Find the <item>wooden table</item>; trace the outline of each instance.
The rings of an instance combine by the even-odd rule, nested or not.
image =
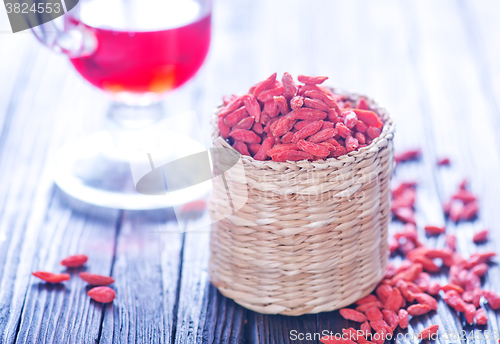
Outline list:
[[[67,198],[53,185],[51,167],[58,149],[63,143],[96,131],[108,103],[106,98],[83,81],[73,70],[64,57],[53,54],[35,42],[29,33],[9,34],[5,16],[2,12],[0,43],[0,278],[0,343],[310,343],[290,340],[290,331],[303,332],[338,331],[347,324],[335,312],[295,317],[262,315],[246,310],[218,293],[208,280],[208,236],[206,232],[178,232],[171,211],[138,212],[101,209],[83,205]],[[500,243],[498,214],[500,127],[500,5],[499,1],[467,0],[393,0],[362,1],[310,0],[235,1],[218,0],[214,8],[212,48],[206,64],[196,78],[165,102],[172,114],[195,108],[202,123],[207,124],[212,109],[219,104],[222,94],[241,92],[274,72],[331,76],[329,84],[372,96],[387,107],[397,122],[396,150],[421,147],[424,154],[420,162],[409,163],[396,168],[395,181],[414,179],[419,181],[417,206],[419,230],[428,223],[441,224],[445,222],[440,205],[451,193],[463,177],[470,177],[472,190],[481,196],[481,209],[478,221],[456,225],[448,223],[447,231],[458,235],[458,249],[466,256],[477,250],[496,249]],[[85,283],[76,277],[61,285],[47,285],[31,276],[33,270],[60,271],[60,258],[79,252],[87,253],[92,272],[114,276],[117,296],[113,304],[103,306],[87,298]],[[441,301],[438,311],[411,321],[410,333],[435,323],[447,330],[473,330]],[[484,226],[492,228],[492,238],[478,249],[471,242],[472,232]],[[500,270],[495,263],[484,281],[484,286],[500,292]],[[481,330],[499,330],[498,314],[488,308],[489,324]],[[443,155],[452,158],[452,167],[438,169],[434,161]],[[425,240],[430,246],[443,246],[445,239],[441,236]],[[391,231],[397,230],[402,224],[392,223]]]

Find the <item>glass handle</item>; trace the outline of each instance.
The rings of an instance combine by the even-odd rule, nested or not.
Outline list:
[[[31,30],[38,40],[48,48],[56,52],[65,54],[72,58],[90,56],[97,48],[98,43],[97,39],[92,31],[82,25],[72,25],[69,29],[64,29],[62,25],[58,25],[57,19],[32,28]]]

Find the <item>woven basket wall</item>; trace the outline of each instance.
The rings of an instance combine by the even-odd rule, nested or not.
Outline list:
[[[246,184],[226,176],[229,187],[240,192],[248,192],[248,202],[236,213],[213,224],[211,234],[211,256],[209,266],[210,279],[222,294],[249,309],[257,312],[269,314],[298,315],[330,311],[341,308],[372,292],[383,276],[388,256],[388,227],[390,219],[390,181],[394,167],[393,136],[395,127],[387,111],[368,98],[369,105],[383,118],[384,127],[380,136],[371,145],[336,159],[294,162],[257,161],[248,156],[241,156],[246,177]],[[214,190],[209,205],[210,214],[218,219],[222,210],[217,198],[218,193],[226,194],[225,184],[214,182]],[[217,125],[214,121],[213,141],[216,148],[234,149],[219,136]],[[359,95],[333,90],[357,100]]]

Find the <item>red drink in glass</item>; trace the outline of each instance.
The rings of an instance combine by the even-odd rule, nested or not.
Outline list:
[[[83,19],[70,18],[71,25],[82,25],[94,35],[97,41],[97,49],[89,56],[70,59],[71,63],[82,76],[93,85],[114,95],[117,99],[122,100],[120,94],[135,95],[148,94],[154,98],[161,98],[161,95],[180,86],[190,79],[202,65],[209,50],[211,30],[211,12],[178,26],[164,29],[146,30],[103,28],[90,25]],[[165,24],[168,28],[168,19]]]

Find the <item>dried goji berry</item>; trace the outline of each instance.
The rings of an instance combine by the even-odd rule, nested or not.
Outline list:
[[[466,290],[470,291],[481,287],[480,277],[472,273],[468,273],[467,276],[467,278],[465,282],[465,290]]]
[[[408,207],[400,207],[402,208],[397,208],[393,210],[393,214],[397,217],[396,218],[405,223],[409,223],[416,224],[415,215],[413,209],[412,209]]]
[[[456,249],[456,236],[453,234],[450,234],[446,235],[446,244],[451,250],[455,251]]]
[[[312,123],[314,122],[312,121],[310,121],[300,120],[296,122],[294,126],[294,129],[299,130],[303,129],[303,128]]]
[[[315,77],[311,76],[299,75],[298,78],[299,82],[301,82],[305,84],[310,84],[314,85],[321,84],[329,78],[325,76],[317,76]]]
[[[224,120],[227,125],[231,127],[233,127],[238,124],[241,120],[249,116],[245,106],[242,106],[230,114],[225,117]]]
[[[484,290],[483,289],[482,294],[488,302],[488,303],[493,310],[496,310],[500,308],[500,298],[495,292],[488,290]]]
[[[471,220],[475,218],[479,210],[479,206],[477,201],[473,201],[464,205],[460,215],[460,220],[467,221]]]
[[[409,318],[408,313],[406,310],[402,309],[400,309],[398,313],[398,323],[401,329],[405,329],[408,327],[409,323]]]
[[[337,122],[339,123],[336,123],[335,127],[338,133],[341,137],[346,138],[353,135],[350,129],[343,123],[341,122]]]
[[[357,105],[357,108],[361,110],[369,110],[369,107],[366,100],[364,98],[360,98]]]
[[[444,265],[446,266],[450,266],[454,264],[453,256],[453,252],[450,250],[446,248],[437,249],[437,248],[429,249],[428,248],[424,254],[424,255],[429,258],[433,259],[438,258],[442,259]]]
[[[396,239],[391,238],[389,242],[389,249],[390,253],[392,253],[396,251],[400,246],[400,245],[399,241],[395,240]]]
[[[225,139],[229,138],[229,136],[231,129],[224,121],[224,119],[223,117],[219,117],[218,120],[218,128],[221,136]]]
[[[376,332],[372,337],[372,342],[376,344],[384,344],[385,342],[386,335],[386,331],[376,331]]]
[[[336,102],[332,96],[320,90],[316,90],[312,89],[308,90],[303,93],[306,97],[308,97],[312,99],[317,99],[322,101],[330,108],[334,108],[336,113],[337,113],[337,117],[341,115],[340,109],[338,109],[338,106]],[[305,90],[307,86],[313,86],[311,85],[305,85],[301,90],[301,91]]]
[[[260,144],[251,144],[247,145],[248,149],[252,156],[256,154],[259,150],[261,146]]]
[[[438,331],[439,325],[431,325],[423,330],[418,334],[418,338],[421,339],[428,339],[426,340],[433,339],[438,339],[434,336]]]
[[[263,125],[261,126],[266,126],[270,121],[272,118],[268,113],[264,112],[261,113],[261,118],[260,123]],[[276,109],[277,111],[277,107],[276,105]]]
[[[291,115],[292,113],[289,114],[281,117],[276,122],[271,128],[271,130],[273,134],[273,136],[282,136],[286,133],[292,129],[296,121],[295,120]]]
[[[363,342],[363,338],[366,342],[366,340],[361,333],[360,333],[356,330],[354,328],[350,327],[351,328],[343,329],[342,328],[342,332],[344,336],[344,338],[357,342],[360,344]],[[361,342],[358,341],[362,340],[361,341]]]
[[[245,129],[247,130],[252,128],[254,124],[255,120],[254,117],[248,116],[240,121],[240,122],[233,127],[235,129]]]
[[[421,155],[421,150],[419,149],[411,149],[413,150],[408,150],[395,155],[395,160],[397,163],[402,162],[414,160],[418,159]]]
[[[421,290],[422,292],[426,292],[428,290],[430,283],[430,276],[428,273],[424,272],[422,272],[419,276],[415,281],[415,282]]]
[[[411,262],[418,263],[422,264],[423,268],[425,271],[434,272],[438,272],[441,268],[435,264],[432,259],[430,259],[422,255],[417,255],[410,258]]]
[[[407,189],[416,187],[417,183],[418,182],[412,181],[407,181],[399,184],[396,188],[391,191],[393,196],[393,198],[397,198],[401,196]]]
[[[300,149],[311,154],[320,159],[323,159],[327,157],[330,153],[330,152],[326,147],[310,142],[309,142],[302,139],[297,142]]]
[[[79,267],[83,265],[87,262],[88,258],[86,255],[82,254],[77,254],[79,255],[74,255],[64,258],[60,263],[61,265],[72,268]]]
[[[220,117],[224,117],[242,106],[243,104],[243,97],[238,97],[234,99],[224,107],[220,110],[218,116]]]
[[[292,143],[293,136],[297,132],[289,131],[281,137],[281,141],[283,144],[287,144]]]
[[[358,311],[352,309],[346,308],[342,308],[344,309],[340,309],[340,314],[343,318],[347,320],[351,320],[357,322],[363,322],[367,321],[367,320],[366,316],[362,313]]]
[[[366,143],[366,139],[363,133],[359,132],[356,132],[355,137],[358,141],[360,144],[364,144]]]
[[[290,101],[290,105],[292,109],[293,110],[297,110],[301,108],[304,104],[304,97],[300,96],[294,96]]]
[[[330,143],[326,142],[323,142],[319,143],[319,144],[325,147],[331,152],[336,150],[336,146],[335,146]]]
[[[289,99],[293,97],[297,94],[298,89],[292,77],[289,73],[285,72],[282,78],[282,84],[284,88],[285,92],[284,91],[285,96]]]
[[[331,108],[322,101],[317,99],[304,98],[304,106],[305,106],[309,108],[316,109],[324,111],[329,111],[330,109]]]
[[[400,280],[396,283],[395,287],[396,287],[400,290],[401,294],[404,298],[410,302],[413,302],[415,299],[415,295],[413,292],[409,291],[408,286],[406,281]]]
[[[446,229],[446,227],[444,226],[435,226],[429,225],[424,227],[425,230],[428,235],[437,235],[445,233]]]
[[[457,292],[458,294],[462,294],[464,291],[464,290],[461,286],[451,283],[449,283],[441,287],[441,291],[442,289],[445,293],[451,290],[453,290]]]
[[[437,310],[438,304],[437,300],[435,299],[431,296],[425,293],[418,293],[414,295],[418,303],[423,304],[429,305],[430,306],[432,310]]]
[[[473,291],[466,291],[461,295],[464,302],[469,303],[473,303],[474,296]]]
[[[472,302],[476,308],[479,308],[480,306],[480,301],[483,294],[483,292],[481,289],[477,288],[472,292],[473,296],[473,298]]]
[[[66,273],[55,274],[55,273],[39,271],[37,271],[32,273],[35,277],[39,277],[38,278],[50,283],[60,283],[64,281],[66,281],[70,279],[70,275]]]
[[[290,114],[294,120],[307,120],[312,121],[323,120],[327,117],[327,113],[323,111],[314,109],[306,108],[301,108],[290,112],[289,116]]]
[[[483,253],[478,253],[472,254],[466,262],[465,265],[466,268],[470,269],[475,266],[481,263],[485,263],[489,262],[492,257],[496,256],[496,252],[481,252]]]
[[[233,143],[233,148],[237,150],[240,154],[250,156],[250,153],[246,144],[240,141],[235,141],[234,145]]]
[[[325,129],[329,129],[334,128],[335,124],[329,121],[323,121],[323,123],[321,129],[321,130]]]
[[[82,272],[80,273],[79,274],[80,278],[87,282],[89,284],[93,286],[106,286],[112,284],[115,280],[111,277],[94,274],[93,274],[86,272]]]
[[[363,332],[365,336],[369,335],[371,332],[371,327],[368,321],[364,322],[363,322],[360,327]]]
[[[94,300],[98,302],[104,303],[108,303],[113,301],[116,296],[116,294],[114,290],[108,287],[97,287],[90,289],[87,294]]]
[[[253,131],[241,129],[234,129],[230,134],[231,137],[238,141],[241,141],[247,143],[259,143],[261,142],[261,138],[256,134]]]
[[[257,97],[258,100],[264,103],[273,100],[273,98],[279,96],[283,95],[284,91],[284,89],[282,86],[278,86],[268,90],[262,91]]]
[[[396,282],[401,279],[408,282],[412,282],[416,280],[421,273],[423,272],[423,268],[421,264],[417,263],[416,263],[414,264],[413,264],[405,270],[397,273],[391,280],[391,285],[395,285]]]
[[[383,306],[382,302],[378,301],[374,301],[372,302],[368,302],[361,304],[360,305],[356,307],[356,310],[363,313],[367,311],[369,309],[373,307],[375,307],[381,309],[383,308]]]
[[[375,127],[379,129],[383,128],[383,123],[375,112],[369,110],[353,109],[357,116],[357,118],[370,127]]]
[[[279,162],[292,161],[309,160],[313,160],[314,156],[312,154],[302,151],[290,150],[286,150],[284,151],[278,152],[271,156],[273,161]]]
[[[388,333],[392,334],[393,332],[392,328],[383,320],[378,320],[376,321],[370,322],[370,326],[376,331],[385,331],[383,332]]]
[[[393,331],[397,328],[398,324],[398,316],[396,312],[391,310],[384,309],[383,311],[382,309],[383,319],[389,326],[390,326]]]
[[[283,96],[276,96],[273,98],[275,103],[277,104],[279,109],[280,109],[280,112],[284,115],[288,114],[290,111],[290,107],[289,109],[288,103],[285,97]]]
[[[487,315],[485,310],[481,308],[479,308],[476,312],[475,316],[477,325],[486,325],[488,321]]]
[[[381,284],[376,288],[375,292],[379,300],[383,303],[385,303],[391,294],[393,289],[390,285],[386,284]]]
[[[299,140],[304,139],[314,134],[320,130],[322,126],[323,121],[315,121],[305,126],[293,135],[292,142],[296,144]]]
[[[457,311],[462,313],[465,312],[466,304],[458,294],[454,291],[451,290],[445,293],[444,301],[449,305],[449,306],[453,308]]]
[[[357,123],[358,120],[355,112],[353,111],[348,111],[345,115],[344,119],[344,123],[347,128],[351,129],[355,127]]]
[[[337,133],[336,129],[332,128],[326,128],[328,129],[323,129],[318,132],[315,134],[307,138],[307,141],[314,143],[317,143],[325,141],[332,138]]]
[[[374,321],[380,320],[384,320],[383,317],[382,313],[378,308],[374,307],[372,307],[365,311],[366,318],[371,322]]]
[[[464,206],[462,202],[457,201],[453,201],[450,206],[449,215],[450,220],[451,220],[454,222],[458,222],[462,216],[462,214]]]
[[[390,295],[389,296],[384,304],[384,308],[390,310],[397,312],[401,307],[402,301],[403,303],[403,298],[398,288],[393,288]]]
[[[267,151],[267,153],[270,157],[271,156],[276,153],[283,151],[290,150],[299,150],[299,148],[297,144],[293,144],[292,143],[288,144],[280,144],[276,145]]]
[[[251,117],[253,117],[255,122],[260,122],[261,110],[260,106],[254,94],[248,94],[244,96],[243,97],[243,101],[245,105],[247,111]]]
[[[489,266],[488,265],[484,263],[481,263],[477,265],[471,268],[470,272],[480,277],[484,276],[488,270]]]
[[[407,312],[411,315],[413,316],[417,316],[425,314],[432,310],[432,307],[426,304],[414,304],[416,305],[411,305],[411,306],[407,308]]]
[[[273,87],[275,84],[277,73],[273,73],[272,75],[265,80],[258,84],[253,91],[253,94],[257,97],[260,93]]]
[[[460,200],[465,203],[476,201],[477,199],[475,195],[469,191],[467,190],[461,189],[459,190],[451,196],[451,199],[455,199]]]
[[[377,297],[375,295],[371,294],[368,295],[356,301],[355,304],[359,305],[365,303],[370,302],[374,302],[379,301]]]
[[[273,101],[275,100],[271,100],[269,101],[264,103],[264,105],[263,112],[268,114],[269,116],[273,118],[279,115],[279,110],[278,105]]]
[[[450,159],[446,157],[438,159],[437,164],[439,166],[446,166],[450,165]]]
[[[334,152],[333,150],[328,157],[329,158],[337,158],[346,154],[347,152],[347,150],[342,146],[337,146]]]
[[[466,321],[469,324],[473,324],[476,312],[476,309],[473,304],[469,304],[468,302],[465,307],[465,311],[464,313]]]
[[[365,123],[359,120],[358,120],[355,128],[356,128],[357,131],[362,133],[366,133],[368,128]]]
[[[473,236],[473,242],[477,244],[477,243],[481,243],[487,240],[488,238],[489,230],[487,229],[483,229],[483,230],[476,232]]]
[[[350,152],[355,150],[359,147],[359,143],[358,140],[351,136],[347,136],[345,144],[346,144],[346,148],[347,152]]]
[[[430,284],[428,290],[427,288],[427,292],[431,295],[438,295],[440,290],[441,290],[441,286],[438,282],[432,281]]]
[[[392,202],[391,208],[392,212],[395,209],[403,207],[413,208],[415,203],[416,197],[416,190],[412,188],[408,188],[403,191],[403,192],[393,199],[393,204]]]
[[[269,137],[264,140],[258,152],[254,155],[254,159],[256,160],[263,161],[268,157],[267,151],[273,146],[275,140],[273,137]]]

